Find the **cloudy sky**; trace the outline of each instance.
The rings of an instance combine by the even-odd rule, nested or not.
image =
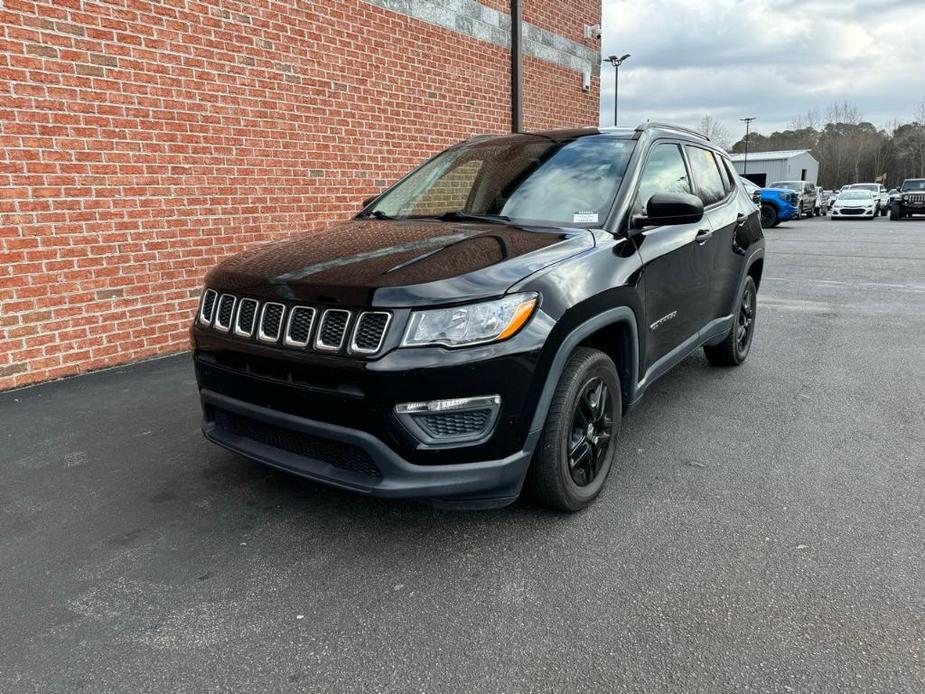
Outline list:
[[[696,125],[706,113],[723,122],[733,135],[740,135],[742,116],[757,116],[752,127],[766,134],[786,127],[793,116],[814,108],[824,113],[830,103],[847,99],[855,103],[865,119],[881,126],[896,118],[910,121],[915,107],[925,96],[925,0],[603,0],[603,56],[632,54],[620,70],[620,125],[635,125],[647,119]],[[613,67],[602,65],[602,125],[613,124]]]

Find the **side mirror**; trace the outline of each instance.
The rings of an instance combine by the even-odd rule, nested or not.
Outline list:
[[[371,204],[378,196],[374,195],[367,198],[362,201],[362,207],[364,208]]]
[[[703,202],[699,197],[686,193],[659,193],[653,195],[647,202],[645,217],[634,220],[636,228],[640,228],[644,226],[658,226],[688,224],[696,223],[702,219],[704,214]]]

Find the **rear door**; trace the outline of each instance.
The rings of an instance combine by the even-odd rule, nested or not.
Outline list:
[[[704,267],[695,262],[698,238],[710,235],[709,221],[704,219],[697,223],[651,227],[633,238],[644,264],[645,317],[640,329],[645,331],[645,368],[649,367],[676,347],[699,331],[702,320],[702,302],[698,292],[707,279],[698,275]],[[634,202],[634,214],[643,215],[648,201],[653,194],[676,192],[693,193],[689,173],[680,143],[672,141],[658,141],[650,149],[643,167]]]

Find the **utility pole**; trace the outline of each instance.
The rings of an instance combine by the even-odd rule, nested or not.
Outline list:
[[[750,123],[756,119],[756,117],[747,117],[739,119],[746,123],[746,132],[744,140],[745,144],[744,160],[743,167],[743,178],[747,172],[747,171],[749,140]]]
[[[614,84],[614,126],[618,126],[618,82],[619,68],[625,60],[631,57],[629,53],[619,57],[612,55],[602,62],[608,62],[614,66],[614,75],[615,79]]]

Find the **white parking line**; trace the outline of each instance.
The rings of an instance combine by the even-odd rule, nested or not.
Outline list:
[[[762,278],[762,282],[767,281],[773,281],[815,285],[820,286],[846,287],[853,288],[875,288],[888,289],[913,293],[925,293],[925,285],[907,284],[900,284],[869,282],[854,282],[830,280],[795,279],[775,277]]]

